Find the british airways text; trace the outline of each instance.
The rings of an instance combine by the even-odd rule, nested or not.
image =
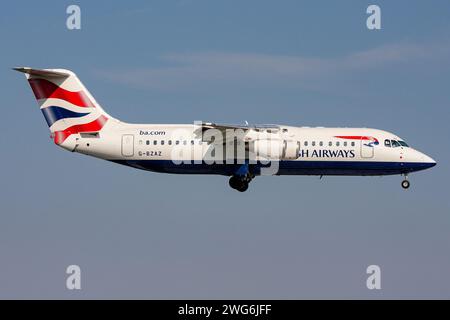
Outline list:
[[[354,158],[355,156],[355,151],[353,150],[324,150],[318,149],[320,150],[311,150],[313,151],[306,149],[299,151],[299,157],[306,158]]]

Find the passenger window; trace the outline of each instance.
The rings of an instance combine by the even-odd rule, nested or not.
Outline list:
[[[316,144],[314,140],[311,144],[313,146],[317,145]]]
[[[344,147],[348,146],[347,145],[347,141],[343,142]]]
[[[306,140],[304,143],[304,146],[308,146],[308,142]]]
[[[391,143],[389,139],[386,139],[384,142],[385,146],[387,147],[391,147]]]
[[[395,147],[393,148],[398,147],[401,145],[395,140],[391,140],[391,143],[392,147]]]
[[[168,144],[171,145],[172,145],[172,140],[168,140]]]
[[[355,147],[353,146],[355,146],[355,142],[353,140],[351,143],[351,146]]]
[[[161,140],[161,145],[164,145],[164,140]]]
[[[328,144],[331,148],[332,145],[332,142],[330,140]]]
[[[191,145],[194,145],[194,140],[191,140]]]
[[[176,145],[179,145],[179,140],[176,140]]]
[[[319,143],[319,146],[323,146],[323,142],[321,140]]]
[[[150,143],[150,141],[148,139],[146,142],[146,145],[149,145]]]
[[[183,145],[187,145],[187,141],[185,139],[183,142]]]
[[[338,147],[340,146],[340,142],[338,140],[336,143],[337,148]]]
[[[154,145],[157,145],[157,141],[155,139],[153,142]]]

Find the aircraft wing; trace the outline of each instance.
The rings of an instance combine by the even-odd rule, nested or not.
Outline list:
[[[210,123],[206,122],[201,124],[201,127],[207,129],[215,129],[222,130],[231,129],[252,130],[258,131],[262,130],[273,129],[278,130],[281,128],[277,125],[271,124],[259,124],[261,125],[253,124],[222,124]]]
[[[278,125],[266,124],[259,125],[253,124],[220,124],[204,122],[198,125],[198,127],[195,131],[196,137],[200,138],[204,141],[212,143],[208,138],[208,134],[204,133],[212,129],[217,130],[221,132],[221,139],[215,138],[213,144],[223,144],[226,137],[227,132],[233,132],[233,130],[240,130],[243,135],[239,135],[237,138],[245,142],[253,140],[253,133],[255,134],[262,131],[267,131],[273,133],[279,132],[280,128]]]

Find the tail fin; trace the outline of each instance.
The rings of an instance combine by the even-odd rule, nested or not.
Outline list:
[[[27,79],[32,89],[48,125],[55,143],[60,144],[71,135],[83,132],[97,132],[101,130],[109,119],[112,119],[101,107],[96,101],[74,73],[68,70],[60,69],[42,69],[22,68],[14,68],[14,70],[25,73]]]

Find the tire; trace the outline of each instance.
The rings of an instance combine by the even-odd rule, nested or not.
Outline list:
[[[231,178],[230,176],[229,182],[229,186],[234,189],[237,189],[238,188],[240,183],[239,184],[239,179],[237,177],[233,176]]]
[[[249,185],[248,182],[242,181],[237,189],[240,192],[245,192],[248,188]]]
[[[238,177],[239,176],[231,176],[229,180],[229,186],[232,188],[241,192],[245,192],[248,189],[249,185],[249,181],[246,180],[246,179]]]
[[[410,182],[407,180],[403,180],[401,184],[402,188],[404,189],[408,189],[410,186]]]

